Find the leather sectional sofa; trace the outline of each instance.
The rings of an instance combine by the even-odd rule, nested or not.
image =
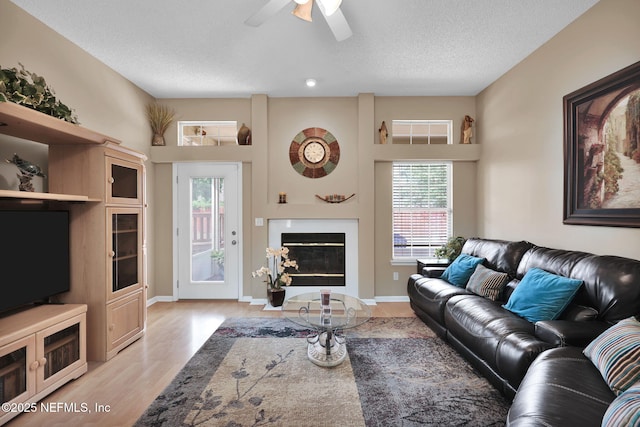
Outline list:
[[[614,256],[600,256],[583,252],[540,247],[525,241],[511,241],[471,238],[466,241],[462,250],[463,256],[481,259],[481,269],[495,273],[505,273],[505,285],[494,299],[465,286],[455,285],[440,277],[444,269],[425,267],[422,274],[413,274],[408,281],[408,292],[411,306],[417,315],[442,338],[447,341],[513,403],[507,421],[508,425],[599,425],[609,405],[616,397],[597,368],[583,353],[583,349],[601,334],[622,320],[640,313],[640,261]],[[552,320],[533,321],[509,309],[510,299],[521,282],[540,270],[562,280],[570,278],[581,282]]]

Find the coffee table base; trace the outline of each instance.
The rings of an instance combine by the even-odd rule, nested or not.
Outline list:
[[[307,352],[309,360],[318,366],[327,367],[337,366],[345,360],[347,353],[346,343],[344,337],[339,337],[330,332],[323,332],[308,338],[308,352]]]

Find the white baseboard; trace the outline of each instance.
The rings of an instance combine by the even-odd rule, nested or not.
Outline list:
[[[169,296],[157,296],[151,298],[147,300],[147,307],[151,306],[157,302],[174,302],[173,297]]]
[[[409,302],[408,296],[382,296],[371,299],[362,299],[368,305],[374,306],[378,303],[387,302]],[[266,310],[269,307],[267,298],[253,298],[250,296],[243,296],[238,299],[239,302],[247,302],[251,305],[264,305]],[[147,300],[147,308],[157,302],[174,302],[173,296],[157,296]],[[279,307],[274,308],[271,306],[271,310],[280,309]]]
[[[408,302],[410,301],[408,296],[380,296],[373,299],[378,302]]]

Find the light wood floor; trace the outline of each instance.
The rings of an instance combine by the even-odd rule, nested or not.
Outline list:
[[[80,409],[82,404],[87,404],[92,413],[61,412],[44,414],[40,412],[22,414],[7,423],[9,427],[30,426],[65,427],[87,426],[130,427],[151,403],[164,389],[209,336],[215,331],[226,318],[237,317],[281,317],[280,311],[264,311],[263,307],[232,301],[181,301],[172,303],[157,303],[149,307],[146,334],[106,363],[90,362],[87,373],[48,396],[42,401],[66,404],[74,404]],[[380,303],[372,308],[373,317],[414,317],[408,303]],[[96,405],[107,408],[109,412],[95,412]]]

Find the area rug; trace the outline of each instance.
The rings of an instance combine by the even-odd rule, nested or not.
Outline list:
[[[348,356],[342,364],[332,368],[317,367],[307,359],[305,338],[311,331],[280,318],[227,319],[212,335],[134,425],[141,427],[164,426],[385,426],[504,426],[509,404],[493,387],[462,358],[417,318],[374,318],[357,328],[345,331]]]

